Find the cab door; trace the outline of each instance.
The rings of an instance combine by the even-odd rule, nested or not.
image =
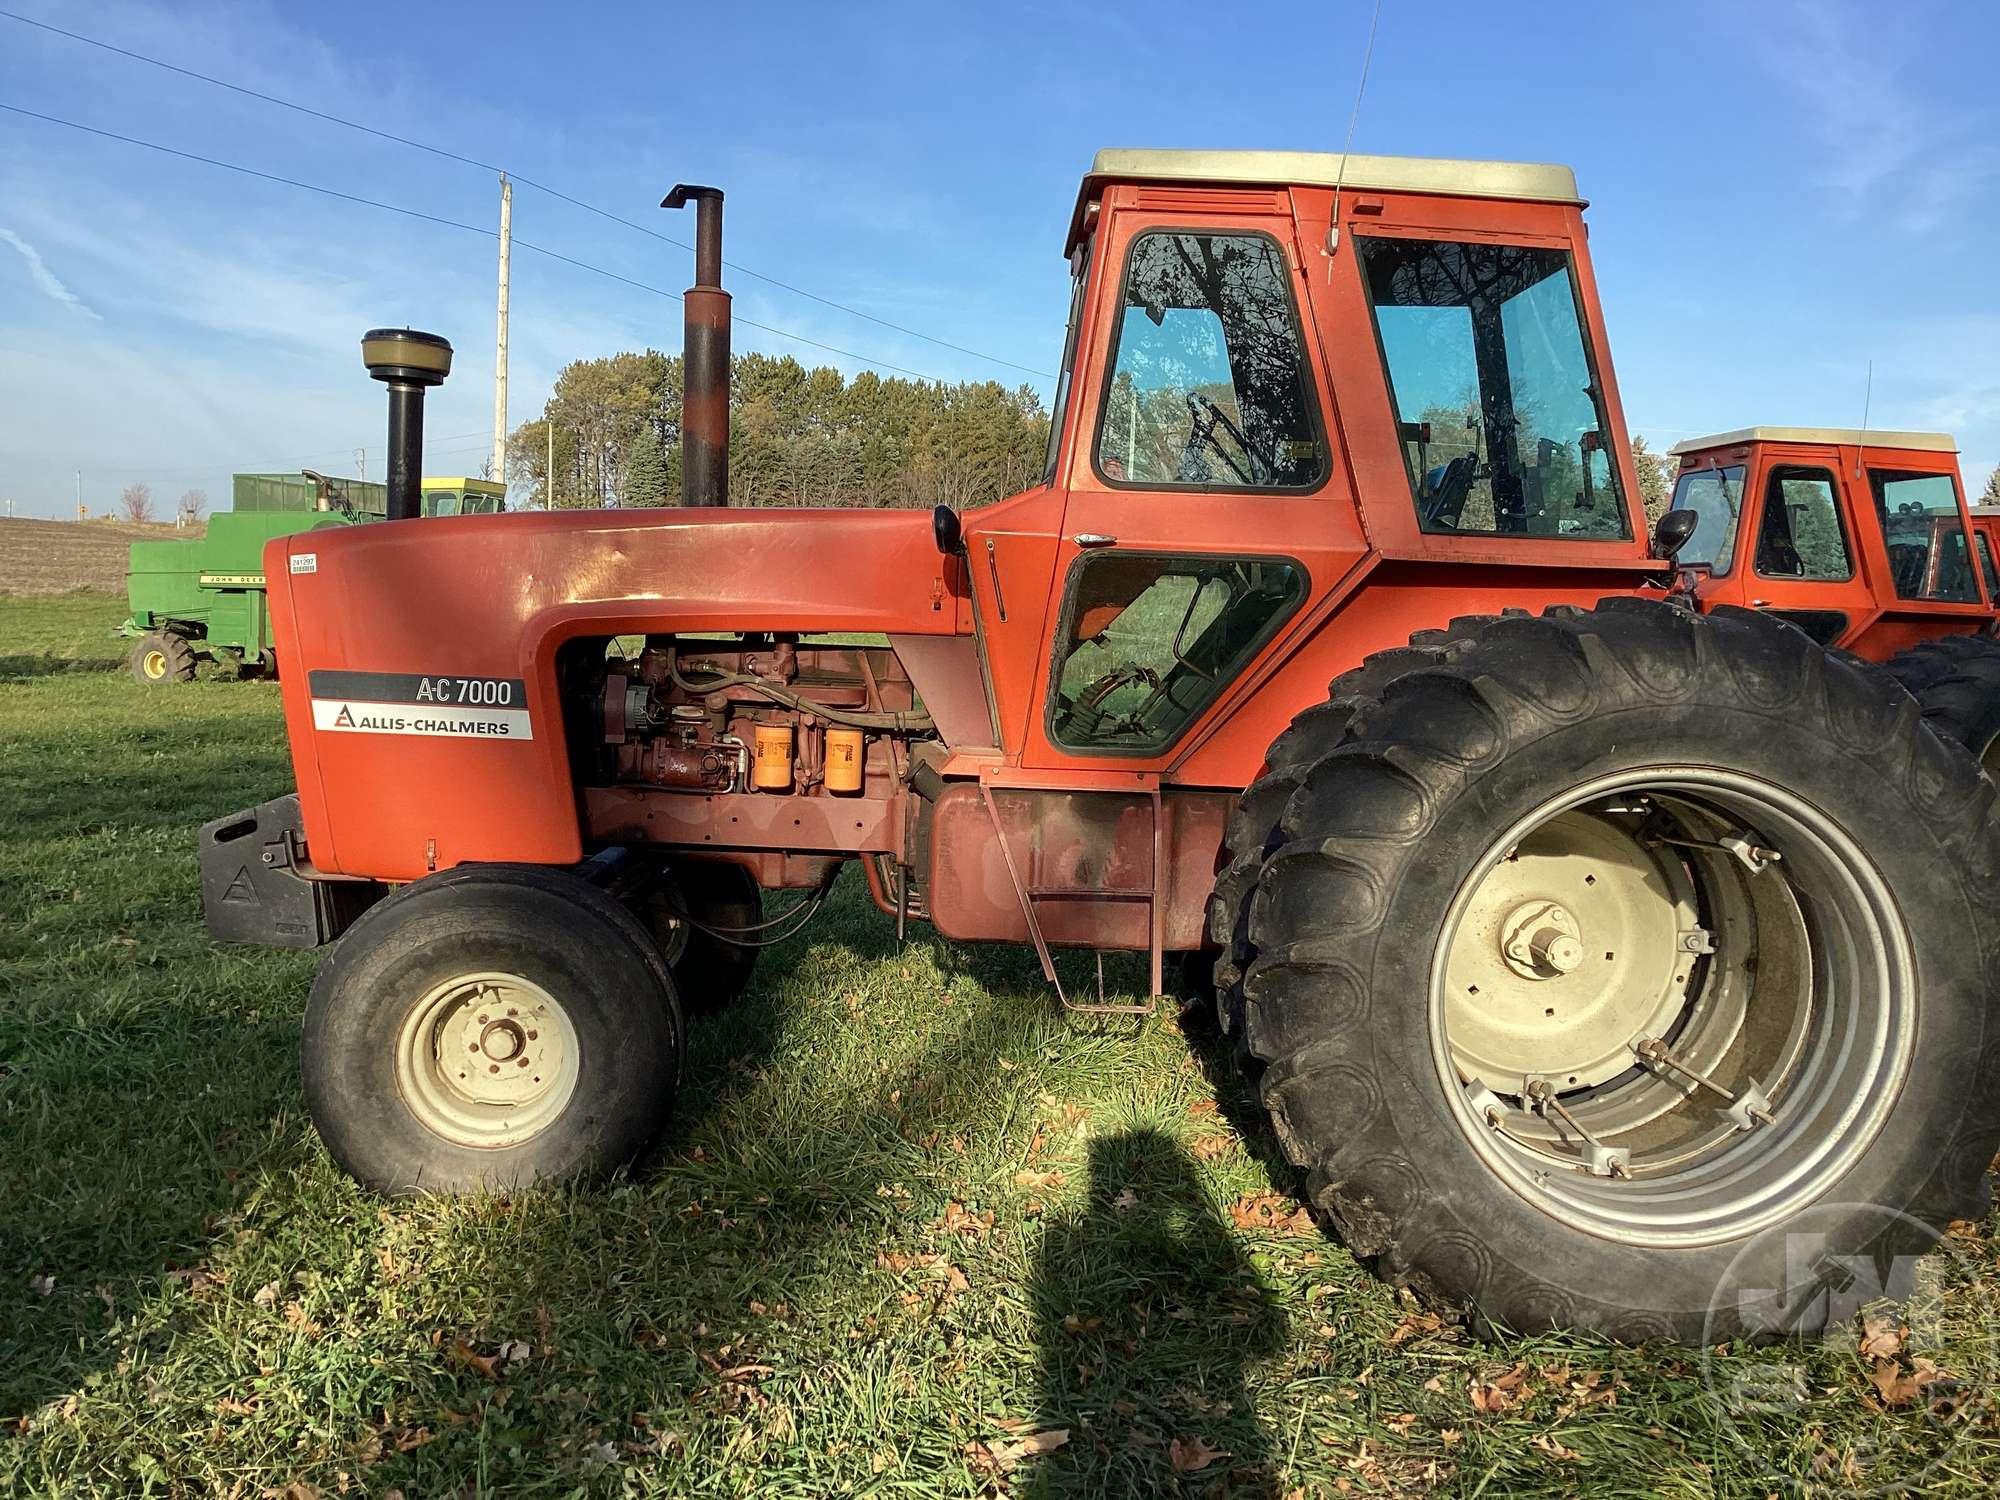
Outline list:
[[[1799,446],[1777,453],[1763,452],[1752,468],[1751,497],[1737,549],[1742,603],[1782,616],[1825,644],[1848,644],[1873,619],[1874,595],[1857,546],[1851,494],[1843,488],[1843,467],[1839,448]]]
[[[1158,773],[1244,694],[1325,596],[1351,573],[1367,552],[1348,479],[1330,439],[1324,376],[1305,333],[1303,271],[1285,193],[1204,193],[1201,213],[1163,211],[1176,195],[1141,187],[1108,192],[1091,357],[1078,362],[1094,388],[1076,390],[1065,473],[1069,479],[1048,614],[1054,625],[1036,677],[1041,696],[1026,731],[1024,767]]]

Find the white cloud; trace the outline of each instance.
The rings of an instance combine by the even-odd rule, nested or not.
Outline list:
[[[38,288],[52,299],[72,307],[93,319],[101,320],[101,315],[86,304],[49,269],[38,251],[33,246],[10,229],[0,227],[0,237],[15,248],[27,263],[30,276]]]

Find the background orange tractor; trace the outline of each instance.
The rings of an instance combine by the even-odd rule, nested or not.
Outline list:
[[[1969,748],[1990,771],[2000,768],[2000,639],[1995,633],[2000,577],[1996,577],[1992,537],[1966,508],[1953,439],[1936,433],[1759,427],[1682,442],[1671,451],[1682,459],[1672,504],[1700,518],[1678,561],[1705,570],[1696,590],[1703,608],[1730,603],[1770,611],[1821,641],[1885,666],[1918,700],[1935,731]]]
[[[967,514],[726,509],[727,332],[718,193],[676,189],[701,215],[687,350],[688,510],[478,516],[282,540],[266,558],[298,792],[202,830],[207,918],[220,937],[336,946],[315,980],[301,1050],[309,1109],[336,1158],[384,1191],[492,1186],[612,1169],[659,1130],[678,1084],[682,1008],[726,1003],[758,948],[809,921],[842,865],[858,861],[879,907],[958,939],[1033,943],[1052,982],[1060,945],[1145,952],[1157,992],[1168,953],[1214,965],[1218,1006],[1319,1214],[1390,1280],[1518,1327],[1583,1326],[1630,1338],[1809,1320],[1825,1268],[1904,1254],[1949,1219],[1980,1215],[2000,1126],[1990,966],[2000,954],[2000,843],[1991,785],[1888,677],[1752,610],[1683,608],[1649,550],[1574,179],[1561,167],[1275,153],[1105,151],[1083,181],[1064,246],[1075,280],[1044,479],[1024,493]],[[369,341],[376,371],[419,392],[443,355],[389,335]],[[1811,1208],[1826,1254],[1802,1266],[1773,1232]]]

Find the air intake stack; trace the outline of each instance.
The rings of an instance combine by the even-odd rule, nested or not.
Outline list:
[[[424,396],[428,388],[441,384],[450,372],[453,349],[447,340],[434,334],[407,329],[372,329],[362,336],[362,355],[371,376],[389,385],[387,488],[387,519],[414,519],[421,514],[421,490]]]
[[[721,287],[723,191],[713,187],[679,183],[662,202],[662,207],[676,209],[696,203],[696,282],[684,295],[684,349],[682,439],[682,504],[689,506],[726,506],[728,502],[730,347],[730,295]]]

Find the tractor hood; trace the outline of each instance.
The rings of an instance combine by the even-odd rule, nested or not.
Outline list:
[[[919,511],[680,508],[666,510],[541,512],[389,522],[278,538],[265,551],[273,633],[307,842],[315,867],[409,878],[467,860],[522,859],[559,864],[581,857],[555,669],[557,651],[576,638],[706,631],[871,632],[948,635],[958,632],[961,569],[936,550],[929,513]],[[436,848],[421,836],[424,822],[460,777],[475,774],[494,815],[466,847]],[[373,809],[370,817],[334,826],[328,807]],[[380,846],[381,832],[402,823],[393,848]]]

